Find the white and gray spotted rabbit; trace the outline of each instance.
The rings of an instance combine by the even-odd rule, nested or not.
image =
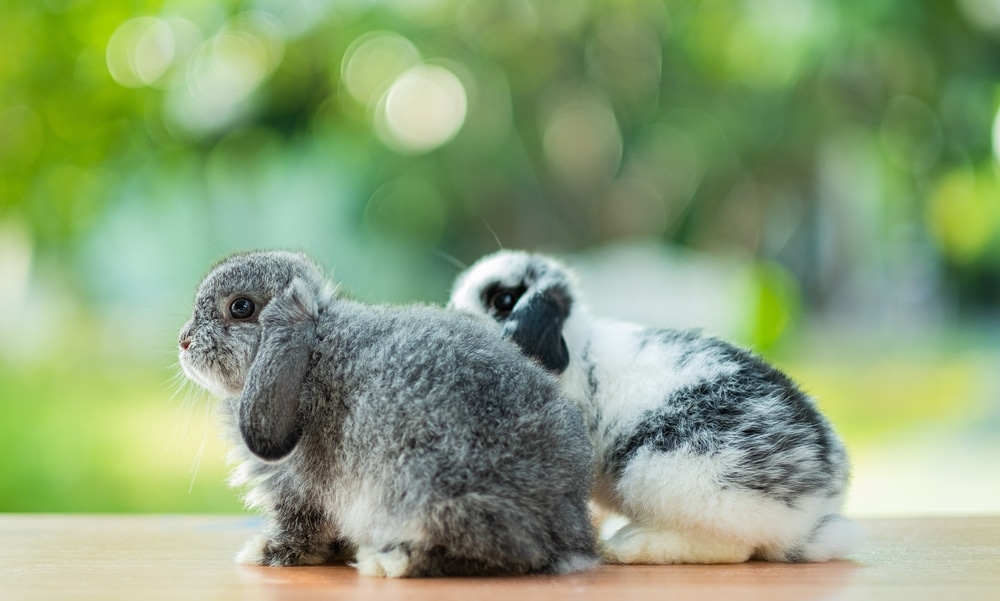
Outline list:
[[[276,566],[319,563],[356,554],[358,569],[365,574],[390,577],[485,574],[562,573],[588,568],[598,559],[587,505],[593,458],[579,409],[562,395],[557,381],[512,345],[497,345],[495,332],[475,318],[428,306],[391,307],[373,306],[340,298],[319,267],[304,255],[282,251],[236,254],[217,264],[199,285],[192,317],[180,333],[180,361],[186,376],[218,396],[240,465],[233,474],[233,484],[250,484],[247,503],[264,511],[267,521],[263,534],[246,544],[237,561]]]
[[[574,274],[555,259],[518,251],[500,251],[477,262],[457,278],[448,307],[492,318],[501,325],[503,335],[519,343],[523,351],[560,376],[565,392],[580,405],[597,454],[593,499],[600,507],[623,515],[631,521],[603,544],[605,560],[618,563],[727,563],[758,559],[774,561],[823,561],[842,557],[854,547],[861,533],[857,525],[840,514],[848,478],[848,459],[841,441],[810,398],[785,375],[750,352],[695,331],[656,329],[591,316],[579,301]]]

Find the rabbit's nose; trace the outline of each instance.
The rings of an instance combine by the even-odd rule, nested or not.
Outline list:
[[[181,331],[179,336],[178,343],[182,350],[187,350],[191,346],[192,342],[191,329],[191,325],[189,321]]]

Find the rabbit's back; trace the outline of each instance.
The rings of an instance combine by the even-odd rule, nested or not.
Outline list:
[[[724,466],[721,476],[725,484],[751,489],[789,504],[808,494],[840,494],[847,479],[847,459],[844,447],[811,399],[783,374],[750,353],[717,341],[708,341],[716,354],[730,357],[734,369],[670,391],[664,395],[658,407],[643,411],[632,418],[630,424],[608,443],[602,458],[607,470],[618,476],[629,460],[642,450],[663,453],[678,451],[714,457]]]
[[[663,453],[677,451],[716,458],[725,484],[748,488],[789,503],[799,495],[837,493],[845,487],[848,469],[845,448],[815,404],[790,378],[749,351],[692,330],[629,328],[613,322],[606,329],[617,333],[629,347],[616,358],[596,347],[584,354],[580,372],[591,372],[585,396],[591,405],[588,413],[598,416],[591,427],[597,446],[600,471],[616,480],[630,460],[641,451]]]
[[[453,549],[471,546],[466,556],[504,552],[491,547],[507,547],[511,553],[537,554],[527,560],[545,564],[558,548],[573,547],[584,556],[593,543],[585,508],[591,479],[592,451],[578,408],[562,396],[557,381],[525,357],[510,343],[497,344],[495,332],[477,320],[422,306],[399,308],[355,306],[341,309],[336,321],[318,331],[321,348],[330,352],[317,360],[316,403],[321,415],[318,424],[340,423],[334,433],[317,427],[303,435],[304,456],[327,454],[336,471],[334,486],[341,491],[332,513],[342,516],[340,527],[346,534],[361,541],[397,536],[411,528],[427,534],[428,521],[441,524],[436,543]]]
[[[367,441],[367,448],[393,454],[414,445],[443,460],[459,452],[475,458],[471,466],[481,466],[484,473],[509,462],[518,463],[537,462],[537,457],[552,454],[554,468],[588,467],[590,450],[577,408],[562,396],[557,381],[524,357],[511,343],[497,344],[495,333],[473,319],[443,314],[430,307],[413,307],[387,310],[380,323],[387,323],[375,338],[369,338],[354,365],[372,366],[369,371],[354,374],[357,385],[341,397],[348,410],[344,429],[345,443]],[[367,329],[363,320],[356,320],[361,331]],[[511,469],[496,469],[501,475]],[[436,444],[422,444],[431,439]]]

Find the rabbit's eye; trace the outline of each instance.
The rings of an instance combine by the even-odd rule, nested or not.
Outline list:
[[[229,308],[229,314],[234,319],[247,319],[253,316],[255,309],[255,305],[253,301],[247,298],[236,298],[231,304]]]
[[[498,316],[504,317],[512,311],[518,300],[519,296],[515,291],[507,290],[500,290],[494,294],[490,302],[492,308],[496,311]]]

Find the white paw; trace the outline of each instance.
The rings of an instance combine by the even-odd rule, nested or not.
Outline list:
[[[741,563],[747,561],[753,553],[753,548],[737,541],[723,540],[694,533],[683,533],[640,526],[633,523],[624,527],[602,545],[602,556],[605,562],[617,564],[708,564]]]
[[[402,547],[398,546],[383,552],[375,552],[370,548],[362,548],[358,550],[356,568],[362,575],[379,577],[396,578],[404,576],[409,565],[409,555]]]
[[[555,566],[554,572],[558,574],[567,574],[585,571],[592,569],[597,565],[597,560],[591,555],[575,554],[571,554],[558,561]]]
[[[243,548],[239,551],[235,557],[236,563],[247,565],[263,565],[263,558],[264,550],[267,544],[267,538],[260,534],[258,534],[246,542]]]

